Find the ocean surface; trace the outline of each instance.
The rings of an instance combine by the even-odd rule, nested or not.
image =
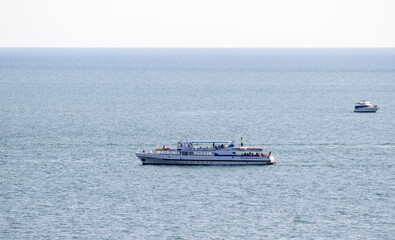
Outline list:
[[[0,239],[308,239],[395,239],[395,49],[28,49],[4,49],[0,50]],[[143,149],[174,145],[187,136],[197,140],[222,139],[239,141],[243,136],[245,145],[262,147],[276,158],[277,164],[268,166],[142,166],[134,153]],[[353,113],[354,103],[367,99],[381,108],[374,114]]]

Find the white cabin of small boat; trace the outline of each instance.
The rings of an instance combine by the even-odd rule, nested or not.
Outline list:
[[[354,112],[376,112],[379,108],[375,105],[371,104],[370,102],[365,100],[361,100],[355,104]]]

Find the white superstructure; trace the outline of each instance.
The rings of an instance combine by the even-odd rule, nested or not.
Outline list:
[[[262,148],[253,147],[235,146],[233,141],[189,141],[187,140],[178,142],[178,146],[175,148],[168,148],[164,146],[162,148],[158,148],[149,152],[145,152],[145,150],[136,153],[136,155],[141,161],[143,165],[149,164],[156,165],[263,165],[276,163],[271,153],[264,153]]]
[[[368,101],[363,100],[355,104],[354,112],[374,113],[379,109],[376,105],[373,105]]]

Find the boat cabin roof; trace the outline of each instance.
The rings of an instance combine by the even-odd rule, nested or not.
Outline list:
[[[230,143],[233,141],[225,141],[221,140],[223,141],[218,141],[204,140],[205,141],[199,140],[192,140],[194,141],[189,141],[189,143],[195,143],[199,144],[202,143],[200,144],[213,143]]]
[[[365,100],[362,100],[356,103],[357,104],[370,104],[370,102]]]

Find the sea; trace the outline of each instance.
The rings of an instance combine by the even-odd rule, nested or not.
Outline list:
[[[0,239],[395,239],[395,48],[331,48],[323,49],[287,48],[283,49],[157,48],[0,48]],[[233,140],[239,145],[241,136],[246,146],[263,147],[265,152],[271,151],[277,164],[264,166],[143,166],[134,153],[164,145],[171,147],[181,140]],[[367,100],[380,107],[376,114],[353,113],[354,105],[361,100]]]

